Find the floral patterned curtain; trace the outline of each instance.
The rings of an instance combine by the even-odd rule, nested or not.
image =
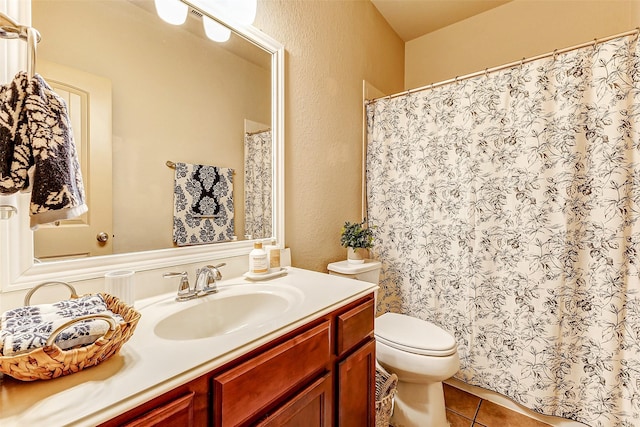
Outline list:
[[[368,218],[376,228],[376,256],[384,263],[378,309],[409,314],[435,323],[456,336],[462,366],[456,377],[468,383],[494,390],[537,412],[578,420],[592,426],[639,426],[640,418],[640,51],[636,37],[621,38],[444,86],[391,99],[381,99],[368,105],[368,144],[367,167]]]
[[[271,129],[262,132],[250,134],[245,134],[245,142],[244,146],[245,160],[245,235],[250,235],[254,238],[265,238],[272,237],[272,142]]]

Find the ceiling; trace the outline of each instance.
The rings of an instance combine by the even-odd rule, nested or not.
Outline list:
[[[374,5],[399,36],[406,42],[444,27],[499,6],[512,0],[371,0]]]

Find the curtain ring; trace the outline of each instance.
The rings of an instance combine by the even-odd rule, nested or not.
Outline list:
[[[521,70],[523,66],[526,58],[524,57],[523,57],[520,62],[520,68]]]
[[[459,76],[456,76],[455,79],[455,83],[458,84],[459,82]]]
[[[557,60],[558,50],[559,49],[555,49],[553,52],[553,58],[554,62]]]
[[[433,81],[430,85],[430,89],[433,90],[434,89],[434,85]]]
[[[489,76],[489,73],[488,68],[485,68],[485,76],[488,80]]]
[[[636,27],[636,33],[634,42],[637,42],[639,38],[640,34],[640,26],[638,27]]]
[[[597,47],[598,41],[598,40],[599,39],[595,38],[594,37],[593,46],[594,52]]]

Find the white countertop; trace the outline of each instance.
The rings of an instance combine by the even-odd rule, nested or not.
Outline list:
[[[287,276],[272,279],[265,283],[294,287],[299,290],[293,307],[258,327],[248,327],[234,333],[201,339],[178,341],[159,338],[153,331],[159,320],[195,304],[201,304],[207,297],[185,302],[175,302],[173,293],[136,301],[135,307],[142,315],[132,338],[124,345],[119,353],[99,365],[74,374],[51,380],[28,382],[21,382],[6,376],[0,382],[0,425],[4,427],[15,426],[37,426],[96,425],[214,369],[257,347],[331,311],[338,307],[368,294],[377,289],[375,284],[289,267]],[[239,286],[258,283],[239,278],[219,281],[220,288],[239,290]]]

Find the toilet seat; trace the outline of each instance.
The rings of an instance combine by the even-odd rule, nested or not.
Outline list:
[[[456,343],[454,337],[444,330],[433,323],[409,316],[395,313],[386,313],[376,318],[375,322],[374,335],[379,342],[393,348],[415,354],[436,357],[450,356],[456,353],[457,349]]]

